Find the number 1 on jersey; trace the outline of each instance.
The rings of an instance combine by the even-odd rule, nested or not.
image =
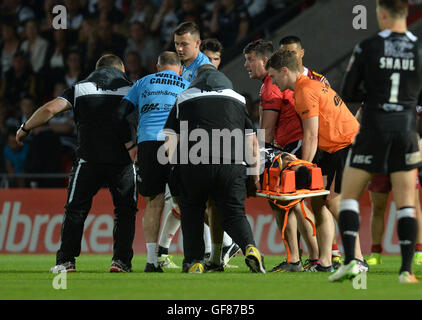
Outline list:
[[[400,73],[393,73],[390,78],[392,82],[389,102],[392,103],[397,103],[398,101],[399,90],[400,82]]]

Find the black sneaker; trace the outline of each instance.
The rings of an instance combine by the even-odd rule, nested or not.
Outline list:
[[[205,272],[224,272],[224,266],[222,262],[220,265],[213,263],[209,261],[205,262]]]
[[[155,266],[153,263],[147,263],[144,269],[144,272],[152,272],[163,273],[163,270],[160,265]]]
[[[325,267],[318,263],[318,264],[313,265],[313,266],[306,270],[306,272],[329,272],[331,273],[335,271],[333,267],[334,266],[331,266]]]
[[[120,260],[113,260],[109,270],[112,273],[122,273],[133,272],[133,270],[131,268],[131,267],[124,263]]]
[[[231,258],[241,251],[241,249],[236,243],[232,242],[232,244],[228,246],[223,247],[222,250],[222,258],[224,265],[227,265]]]
[[[305,271],[315,265],[319,263],[319,260],[315,259],[315,260],[310,259],[306,259],[304,264],[303,267],[304,271]]]
[[[270,272],[300,272],[304,271],[302,263],[299,261],[296,263],[287,263],[287,261],[285,261],[281,263],[273,268]]]

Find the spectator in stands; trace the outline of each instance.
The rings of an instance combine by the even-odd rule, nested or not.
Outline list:
[[[26,95],[20,100],[19,105],[21,115],[20,116],[21,120],[20,122],[22,123],[26,121],[35,111],[36,109],[35,101],[32,96]]]
[[[162,0],[162,4],[159,10],[154,17],[151,26],[151,32],[159,34],[161,44],[162,48],[162,51],[168,50],[173,44],[173,32],[179,23],[179,20],[176,14],[176,0]]]
[[[75,48],[70,48],[65,57],[65,71],[59,81],[65,82],[68,87],[72,86],[74,83],[83,79],[84,75],[82,64],[82,60],[81,53]]]
[[[156,70],[156,60],[160,52],[160,46],[159,41],[149,35],[148,30],[145,26],[145,24],[140,22],[135,22],[131,24],[130,31],[130,37],[127,42],[128,44],[125,51],[126,56],[128,52],[134,51],[138,52],[139,58],[140,56],[142,66],[146,69],[148,73],[154,73]]]
[[[45,63],[49,42],[43,38],[39,35],[37,22],[34,20],[28,20],[25,24],[25,33],[27,38],[21,45],[21,49],[29,54],[31,64],[34,72],[37,73],[42,69]]]
[[[24,173],[24,168],[25,160],[27,156],[29,148],[28,146],[19,146],[16,141],[15,135],[16,135],[17,128],[9,128],[7,135],[7,142],[3,150],[4,157],[5,161],[6,171],[9,174],[20,174]],[[11,180],[11,186],[16,187],[23,188],[25,185],[23,178],[17,178]]]
[[[68,45],[67,38],[67,31],[64,29],[58,29],[53,31],[53,41],[49,47],[46,57],[46,69],[50,70],[61,69],[65,69],[65,51]]]
[[[73,30],[78,30],[81,26],[82,22],[84,18],[81,11],[81,4],[80,0],[65,0],[64,4],[67,10],[67,28],[69,28]]]
[[[15,26],[7,22],[4,22],[1,27],[2,27],[2,41],[0,45],[1,63],[0,67],[1,69],[1,75],[4,76],[7,71],[11,68],[12,64],[13,56],[18,49],[20,45],[20,41],[16,33]]]
[[[151,23],[154,16],[154,9],[150,2],[146,0],[134,0],[132,3],[132,14],[131,14],[129,19],[129,23],[132,24],[136,22],[140,22],[147,26],[149,26]]]
[[[200,30],[202,30],[202,22],[200,16],[201,9],[200,4],[198,1],[192,0],[181,0],[181,6],[179,10],[177,12],[177,16],[180,22],[181,21],[185,22],[187,21],[194,22],[200,26]]]
[[[19,25],[17,30],[20,35],[24,30],[24,24],[29,20],[35,18],[35,14],[33,10],[29,7],[23,4],[21,0],[4,0],[2,5],[0,6],[1,20],[3,20],[7,18],[11,18],[16,19]]]
[[[84,60],[83,67],[88,73],[94,67],[93,62],[95,65],[95,56],[94,58],[95,52],[97,39],[94,26],[92,21],[84,20],[82,23],[81,29],[79,30],[77,44],[78,46],[84,54]]]
[[[117,9],[114,3],[116,1],[112,0],[99,0],[97,1],[98,9],[99,9],[97,13],[100,23],[105,20],[109,22],[113,31],[114,32],[118,32],[119,26],[123,21],[124,20],[124,16],[121,11]]]
[[[126,46],[126,39],[113,31],[111,23],[107,20],[101,18],[97,27],[97,37],[93,53],[93,60],[89,66],[89,70],[94,71],[95,63],[98,59],[102,55],[107,52],[112,53],[120,57],[123,57]]]
[[[130,51],[126,53],[124,63],[125,61],[125,65],[126,73],[128,77],[132,82],[137,82],[135,81],[150,73],[143,67],[140,56],[137,51]]]
[[[254,27],[258,26],[265,20],[267,11],[266,9],[267,7],[267,0],[243,0],[243,4],[249,16]]]
[[[5,99],[11,104],[16,104],[20,99],[20,98],[26,94],[28,94],[38,98],[39,89],[37,80],[36,76],[33,72],[31,67],[26,53],[19,50],[14,54],[12,62],[12,66],[2,79],[0,87],[0,99]]]
[[[237,0],[216,0],[215,5],[213,10],[213,14],[210,26],[211,32],[216,35],[223,45],[226,48],[239,43],[246,38],[249,28],[249,24],[248,13],[243,9],[237,6]]]

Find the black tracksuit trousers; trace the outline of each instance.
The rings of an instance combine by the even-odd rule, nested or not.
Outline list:
[[[194,261],[200,261],[204,259],[204,252],[205,248],[203,236],[204,214],[208,197],[211,196],[215,202],[223,229],[241,248],[245,253],[245,249],[248,244],[255,245],[251,228],[245,214],[245,209],[244,205],[246,194],[246,170],[245,166],[236,164],[206,165],[201,164],[197,165],[191,165],[180,165],[180,196],[181,224],[183,235],[184,257],[184,263],[190,263]]]
[[[124,263],[130,266],[133,255],[132,245],[135,232],[135,225],[137,206],[136,173],[135,164],[91,164],[80,159],[72,168],[68,191],[68,197],[65,209],[61,232],[61,246],[57,253],[56,260],[57,265],[68,261],[75,262],[75,257],[79,256],[81,249],[81,244],[84,227],[84,223],[91,208],[93,198],[101,187],[108,187],[112,196],[114,207],[113,248],[113,260],[120,260]]]

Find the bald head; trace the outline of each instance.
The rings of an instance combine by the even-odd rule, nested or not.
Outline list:
[[[182,68],[181,61],[178,55],[174,52],[168,51],[164,51],[159,55],[157,64],[156,66],[158,71],[160,72],[164,70],[171,70],[180,75],[182,70]]]

